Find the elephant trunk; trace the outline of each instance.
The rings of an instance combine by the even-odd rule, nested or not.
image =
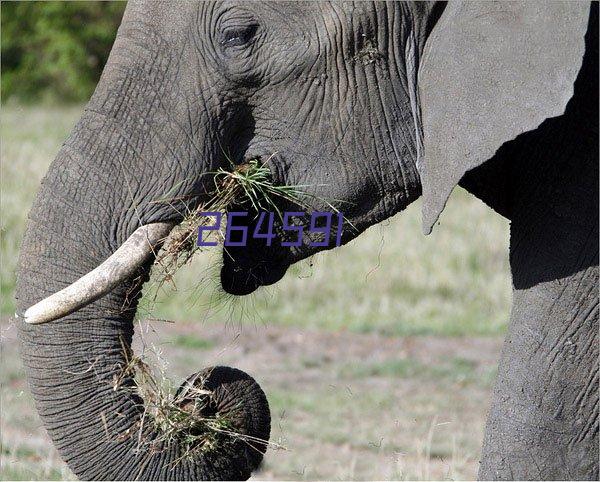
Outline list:
[[[180,397],[182,410],[194,410],[199,407],[208,418],[219,414],[231,422],[226,431],[245,435],[225,437],[221,445],[193,446],[185,438],[190,432],[165,437],[164,431],[147,412],[131,369],[133,321],[143,282],[147,279],[155,254],[145,253],[137,269],[127,270],[124,283],[104,278],[113,290],[100,297],[98,291],[86,300],[87,305],[70,306],[67,316],[39,324],[27,323],[22,315],[17,321],[23,360],[31,391],[43,422],[59,452],[76,475],[83,479],[146,480],[245,479],[260,463],[270,431],[270,415],[265,395],[253,379],[239,370],[217,367],[199,372],[186,385],[189,396]],[[150,203],[140,204],[139,200],[150,195],[147,185],[129,176],[134,164],[123,145],[117,149],[114,136],[106,135],[109,119],[88,111],[62,148],[43,181],[31,211],[21,251],[17,284],[17,304],[20,313],[69,286],[107,260],[140,226],[162,223],[174,224],[181,220],[176,215],[156,208]],[[136,209],[131,209],[131,197],[137,199]]]

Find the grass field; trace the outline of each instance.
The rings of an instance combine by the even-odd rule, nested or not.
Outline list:
[[[165,370],[177,380],[190,374],[193,369],[217,363],[233,365],[250,372],[267,392],[273,417],[272,440],[283,444],[288,450],[269,451],[257,479],[371,478],[386,479],[474,478],[490,389],[509,310],[510,286],[507,257],[508,223],[468,194],[457,189],[433,234],[425,238],[420,232],[420,201],[389,221],[374,227],[350,244],[292,268],[280,284],[238,301],[223,296],[216,287],[219,252],[206,253],[178,273],[171,288],[158,291],[149,285],[140,314],[144,345],[168,363]],[[41,178],[80,113],[82,108],[3,108],[0,122],[2,209],[1,267],[2,359],[1,387],[2,479],[72,478],[52,447],[36,415],[23,376],[12,317],[15,265],[27,212]],[[147,318],[172,320],[176,323],[151,321]]]

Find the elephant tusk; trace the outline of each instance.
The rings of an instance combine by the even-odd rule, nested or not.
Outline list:
[[[81,308],[107,294],[122,282],[134,275],[141,266],[150,259],[151,255],[158,249],[175,225],[174,223],[164,223],[160,222],[141,226],[108,258],[100,265],[70,285],[44,299],[27,309],[24,314],[24,318],[27,323],[36,324],[48,322],[65,316]]]

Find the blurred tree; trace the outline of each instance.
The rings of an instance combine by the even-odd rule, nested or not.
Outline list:
[[[99,78],[113,43],[125,6],[125,1],[59,1],[11,2],[1,1],[1,94],[3,103],[11,98],[27,102],[43,100],[66,102],[77,102],[86,101],[92,93]]]

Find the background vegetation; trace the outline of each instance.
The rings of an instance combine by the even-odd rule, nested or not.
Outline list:
[[[57,102],[85,102],[93,91],[108,57],[126,2],[114,1],[101,2],[95,1],[90,2],[84,1],[12,2],[2,1],[1,6],[1,53],[2,61],[1,94],[3,102],[9,101],[32,102],[43,100]]]
[[[498,356],[509,313],[510,287],[507,253],[509,223],[462,190],[456,190],[432,235],[425,237],[420,233],[420,200],[387,222],[375,226],[351,243],[293,267],[279,284],[235,301],[218,290],[219,249],[197,256],[193,263],[178,273],[172,284],[157,292],[155,285],[147,286],[136,332],[137,354],[143,345],[147,356],[177,381],[204,366],[223,364],[239,367],[256,377],[267,394],[273,419],[271,440],[286,447],[286,451],[269,451],[257,479],[474,479],[482,436]],[[2,97],[11,103],[3,106],[0,121],[0,188],[1,222],[0,252],[1,300],[0,335],[0,479],[73,479],[48,439],[33,405],[20,361],[14,319],[14,285],[19,246],[30,207],[42,177],[82,111],[82,104],[62,105],[88,99],[110,48],[123,4],[91,2],[2,3]]]

